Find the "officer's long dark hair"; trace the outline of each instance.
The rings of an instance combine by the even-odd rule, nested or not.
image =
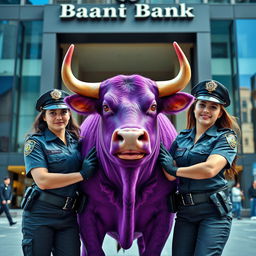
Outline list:
[[[232,116],[228,113],[223,105],[220,105],[222,113],[221,117],[217,119],[215,125],[219,128],[229,128],[235,131],[239,138],[240,136],[240,129],[235,117]],[[195,127],[196,125],[196,119],[194,114],[195,106],[197,102],[196,100],[190,107],[187,113],[187,129],[191,129]],[[225,175],[227,179],[234,179],[234,178],[237,174],[236,165],[237,157],[235,157],[235,159],[232,164],[230,169],[229,169],[225,171]]]
[[[32,133],[39,133],[45,131],[46,127],[47,129],[47,124],[44,120],[45,115],[46,111],[47,110],[42,110],[38,115],[35,120],[32,127]],[[72,134],[78,139],[79,139],[80,135],[80,129],[75,119],[74,119],[70,110],[68,110],[70,113],[70,119],[67,126],[66,125],[66,130]]]

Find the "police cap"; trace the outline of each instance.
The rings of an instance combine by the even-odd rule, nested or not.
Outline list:
[[[67,96],[69,96],[69,94],[62,90],[55,89],[48,91],[40,96],[37,101],[36,105],[36,109],[37,111],[53,109],[68,109],[69,107],[65,104],[64,99]]]
[[[226,87],[219,82],[214,80],[207,80],[199,83],[193,87],[191,93],[196,99],[201,100],[209,101],[221,104],[225,106],[226,107],[230,105],[230,100],[229,93]]]

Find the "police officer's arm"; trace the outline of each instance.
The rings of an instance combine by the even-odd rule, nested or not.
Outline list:
[[[187,178],[198,179],[204,179],[211,178],[218,174],[224,167],[229,168],[234,160],[237,153],[236,144],[236,140],[235,135],[231,133],[232,134],[225,134],[220,137],[212,151],[211,154],[205,162],[200,163],[187,167],[179,167],[179,168],[174,165],[172,157],[166,149],[162,147],[160,150],[160,161],[163,167],[166,171],[166,177],[171,180],[170,176],[174,176]],[[233,140],[230,143],[229,137],[231,136]]]
[[[224,168],[230,168],[236,156],[237,152],[237,148],[236,137],[233,132],[228,132],[228,133],[221,135],[207,160],[204,162],[187,167],[182,167],[177,169],[177,176],[188,178],[197,179],[204,179],[211,178],[215,176]]]
[[[4,193],[4,186],[2,183],[0,186],[0,200],[1,202],[5,201],[3,191]]]
[[[51,189],[58,188],[70,185],[78,182],[84,180],[88,180],[94,173],[96,169],[97,163],[96,151],[93,147],[84,160],[80,172],[74,172],[65,174],[61,173],[54,173],[48,172],[48,167],[45,155],[41,146],[40,142],[34,139],[31,139],[26,141],[24,155],[25,153],[24,159],[26,168],[27,176],[32,175],[33,179],[40,189]]]
[[[51,189],[64,187],[81,181],[83,180],[83,178],[80,172],[69,173],[65,174],[59,173],[49,173],[47,168],[34,168],[31,170],[31,174],[35,182],[39,188],[43,190],[46,189]]]
[[[211,178],[215,176],[227,165],[227,161],[226,158],[220,155],[216,154],[209,156],[206,162],[204,162],[187,167],[179,167],[177,170],[176,175],[177,177],[181,177],[195,179],[206,179]]]

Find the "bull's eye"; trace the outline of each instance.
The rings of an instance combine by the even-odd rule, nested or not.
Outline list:
[[[110,111],[110,109],[108,105],[104,104],[103,107],[104,112],[106,112]]]
[[[150,108],[151,111],[156,111],[157,107],[157,105],[156,104],[152,104]]]

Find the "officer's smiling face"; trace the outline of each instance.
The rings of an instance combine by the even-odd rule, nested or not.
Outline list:
[[[47,124],[48,128],[53,132],[59,132],[64,129],[66,128],[70,119],[70,111],[67,109],[55,109],[53,110],[46,110],[44,118],[44,120]]]
[[[207,129],[214,125],[216,121],[222,114],[221,106],[220,104],[209,101],[198,100],[196,103],[194,111],[197,127],[199,126],[203,126],[206,130]]]

